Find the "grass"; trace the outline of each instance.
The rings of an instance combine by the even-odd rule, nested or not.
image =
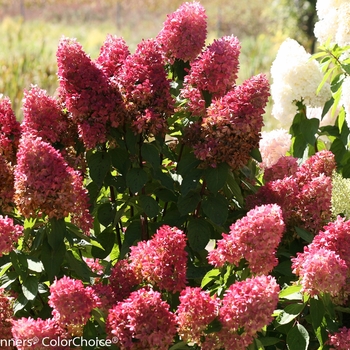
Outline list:
[[[57,77],[56,51],[58,43],[62,35],[75,38],[81,43],[85,51],[93,58],[98,57],[99,49],[108,33],[123,37],[129,46],[132,53],[139,41],[155,36],[161,28],[165,17],[155,17],[145,15],[140,18],[132,20],[127,24],[124,19],[124,25],[118,30],[112,20],[95,22],[71,21],[51,21],[36,19],[30,19],[25,21],[20,17],[7,17],[0,23],[0,44],[2,48],[0,55],[0,93],[10,97],[17,119],[22,120],[22,105],[23,91],[30,88],[33,83],[53,94],[58,86]],[[271,37],[262,34],[256,37],[248,36],[241,39],[242,49],[240,63],[239,83],[253,75],[260,73],[265,73],[269,76],[270,67],[277,51],[278,45]],[[268,105],[265,120],[265,129],[273,129],[276,125],[276,121],[270,117],[271,104]],[[218,37],[215,26],[208,34],[208,43]]]

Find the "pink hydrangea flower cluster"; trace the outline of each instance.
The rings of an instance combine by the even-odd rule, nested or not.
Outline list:
[[[276,163],[264,169],[264,173],[263,177],[265,183],[294,175],[297,171],[298,169],[298,165],[297,158],[290,156],[281,156]]]
[[[109,34],[101,47],[99,56],[96,61],[99,66],[106,75],[106,76],[110,78],[114,78],[118,76],[119,72],[123,65],[126,59],[130,54],[129,49],[124,39]]]
[[[331,346],[330,350],[348,350],[350,347],[350,329],[346,328],[347,327],[342,327],[337,333],[331,334],[328,335],[328,340],[327,345]]]
[[[285,228],[281,208],[275,204],[258,206],[248,212],[246,216],[232,224],[230,228],[230,234],[223,234],[223,239],[219,240],[215,249],[209,252],[208,257],[209,263],[221,268],[226,262],[238,266],[242,258],[246,260],[251,271],[255,274],[268,274],[277,265],[278,261],[275,254]]]
[[[141,277],[137,275],[133,268],[126,259],[122,259],[115,264],[111,270],[111,275],[109,279],[115,301],[121,301],[127,297],[138,284],[142,281]]]
[[[258,192],[254,195],[246,197],[247,206],[251,208],[261,204],[276,203],[282,208],[285,224],[292,230],[297,226],[305,229],[315,234],[330,220],[331,216],[332,181],[331,176],[332,172],[335,168],[335,164],[334,155],[329,151],[325,150],[317,153],[308,159],[303,165],[299,167],[295,173],[289,176],[268,182],[263,186],[259,188]]]
[[[60,85],[60,95],[78,128],[80,136],[87,148],[93,148],[99,143],[105,142],[107,138],[107,130],[108,126],[117,127],[123,124],[124,114],[122,100],[120,93],[110,82],[108,78],[95,62],[83,51],[82,47],[76,40],[67,38],[62,38],[59,44],[57,52],[58,74]]]
[[[193,147],[195,156],[199,159],[214,167],[218,164],[225,162],[234,170],[239,168],[246,164],[251,158],[250,154],[251,150],[258,147],[259,139],[259,134],[263,124],[262,115],[269,96],[269,83],[264,75],[258,75],[247,80],[241,85],[234,88],[223,97],[214,101],[207,110],[207,116],[201,120],[193,124],[186,130],[185,139],[188,144]]]
[[[61,143],[68,146],[67,137],[68,131],[70,128],[70,123],[67,117],[63,112],[61,107],[56,99],[48,95],[46,91],[35,86],[33,86],[30,90],[24,92],[23,105],[23,121],[21,125],[23,133],[27,133],[32,135],[35,137],[41,137],[43,141],[50,143],[50,144]]]
[[[149,241],[141,241],[136,246],[131,246],[130,259],[130,265],[139,277],[148,283],[159,288],[173,293],[182,291],[186,285],[187,253],[185,250],[186,244],[186,236],[182,231],[175,227],[170,227],[164,224]]]
[[[82,281],[70,278],[70,277],[65,276],[60,279],[55,281],[50,287],[50,294],[48,303],[53,309],[52,314],[54,319],[63,329],[67,329],[68,334],[71,336],[79,336],[82,334],[83,328],[91,316],[91,312],[94,308],[99,306],[100,303],[98,298],[91,287],[84,287]]]
[[[0,191],[0,210],[4,213],[13,211],[13,199],[15,191],[14,190],[14,167],[6,160],[4,156],[0,155],[0,184],[1,182]]]
[[[38,210],[42,211],[46,215],[50,218],[55,218],[60,219],[72,214],[72,222],[76,224],[80,227],[88,234],[92,224],[92,218],[89,212],[89,201],[87,192],[83,187],[83,182],[79,173],[68,166],[59,151],[54,149],[51,145],[45,142],[40,138],[35,138],[30,135],[27,135],[21,139],[18,152],[17,166],[15,170],[15,194],[14,199],[20,213],[27,218],[35,216]]]
[[[291,136],[286,129],[277,129],[268,132],[264,131],[261,134],[261,138],[259,144],[259,148],[262,158],[262,162],[260,165],[264,168],[270,167],[277,163],[280,158],[286,156],[287,151],[289,151],[291,144]]]
[[[218,313],[220,302],[216,297],[211,297],[209,293],[198,288],[187,287],[180,293],[180,303],[176,310],[178,329],[178,334],[180,335],[181,339],[188,343],[193,342],[201,347],[203,337],[205,336],[205,330],[210,323],[218,316]]]
[[[167,130],[167,118],[171,116],[174,111],[174,101],[170,93],[170,81],[167,77],[161,53],[160,53],[155,40],[149,39],[139,43],[134,54],[128,56],[125,61],[121,69],[118,77],[118,81],[125,103],[127,114],[127,119],[136,133],[143,133],[155,135],[163,135]]]
[[[273,277],[261,275],[257,277],[249,278],[243,281],[237,282],[230,286],[225,293],[219,312],[219,320],[222,325],[222,329],[216,333],[209,334],[203,344],[202,349],[206,350],[215,349],[228,349],[228,343],[231,349],[240,350],[245,350],[253,341],[257,334],[264,326],[269,324],[273,319],[272,315],[277,306],[280,288],[276,281]]]
[[[206,108],[205,93],[210,94],[211,97],[218,98],[222,97],[233,88],[237,77],[239,64],[240,44],[238,39],[233,36],[226,36],[216,40],[207,47],[199,57],[191,63],[191,67],[189,73],[185,78],[184,83],[184,87],[181,92],[183,97],[188,99],[188,107],[194,115],[205,116]]]
[[[45,344],[48,344],[52,339],[58,340],[58,337],[65,338],[66,336],[65,332],[60,327],[54,319],[49,319],[43,320],[40,318],[36,319],[30,318],[22,318],[12,321],[13,325],[12,329],[13,339],[17,341],[20,345],[15,348],[21,350],[30,350],[32,349],[41,350],[45,349]],[[67,349],[66,346],[58,346],[50,346],[51,349],[60,350]],[[23,342],[26,341],[27,343]]]
[[[135,350],[152,349],[167,350],[171,344],[176,333],[176,319],[174,314],[169,311],[169,306],[166,302],[162,300],[160,293],[152,290],[141,289],[131,293],[129,298],[119,303],[109,310],[106,326],[107,332],[110,337],[116,336],[118,339],[118,346],[123,350]]]
[[[4,289],[0,289],[0,339],[8,340],[12,338],[12,327],[13,313],[12,302],[11,298],[7,295]],[[8,347],[4,347],[4,350],[10,350],[13,348],[9,346]]]
[[[311,245],[304,248],[304,253],[297,253],[297,257],[292,259],[292,268],[294,273],[301,278],[302,291],[312,295],[310,296],[318,295],[322,293],[328,293],[332,296],[337,296],[345,285],[347,272],[348,268],[344,260],[339,257],[334,251],[328,249],[322,248],[317,249],[317,248]]]
[[[10,100],[8,97],[0,98],[0,154],[6,161],[12,165],[16,164],[16,155],[18,147],[21,131],[20,123],[16,119],[16,117],[12,108]]]
[[[4,254],[8,254],[13,248],[14,244],[18,243],[19,236],[20,238],[23,234],[23,227],[20,225],[15,225],[12,218],[6,217],[8,216],[2,217],[4,216],[0,215],[0,257]]]
[[[304,248],[304,253],[297,253],[297,257],[292,259],[293,263],[292,267],[295,274],[301,277],[301,283],[305,291],[312,295],[326,292],[331,294],[333,297],[337,297],[340,303],[350,294],[350,290],[347,283],[350,276],[350,239],[349,235],[350,229],[350,221],[338,216],[336,220],[327,224],[314,238],[313,242]]]
[[[191,61],[194,60],[201,51],[205,43],[207,32],[207,18],[205,10],[199,2],[196,1],[192,2],[187,2],[183,4],[174,12],[168,15],[166,20],[164,23],[163,28],[157,36],[156,40],[159,45],[161,50],[164,54],[166,60],[173,64],[175,60]]]

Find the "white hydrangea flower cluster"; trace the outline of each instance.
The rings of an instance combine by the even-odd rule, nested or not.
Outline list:
[[[261,132],[261,138],[259,144],[259,148],[263,161],[261,164],[264,168],[270,167],[275,164],[281,157],[286,155],[289,150],[291,146],[291,136],[286,129],[276,129],[268,132],[266,131]]]
[[[334,43],[336,43],[342,47],[350,44],[350,29],[349,25],[350,11],[350,4],[349,0],[318,0],[316,6],[317,14],[320,20],[315,24],[314,33],[318,41],[323,45],[329,39]]]
[[[285,126],[290,125],[297,111],[296,102],[301,101],[307,106],[312,107],[323,107],[325,103],[331,98],[331,92],[329,83],[324,84],[320,92],[316,94],[317,89],[323,79],[323,75],[319,63],[315,60],[310,59],[311,55],[295,40],[288,38],[281,45],[271,68],[271,74],[273,81],[271,88],[271,94],[273,101],[272,115],[281,122]]]

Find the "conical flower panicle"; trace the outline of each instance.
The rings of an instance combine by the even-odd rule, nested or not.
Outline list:
[[[189,72],[184,81],[184,87],[181,92],[182,96],[188,100],[188,109],[195,115],[201,116],[205,115],[206,105],[205,94],[209,94],[212,98],[219,98],[224,96],[228,91],[232,89],[236,81],[239,65],[240,44],[238,39],[233,36],[226,36],[216,40],[203,51],[191,64]]]
[[[60,93],[68,110],[72,115],[73,120],[78,126],[79,134],[87,148],[93,148],[99,143],[104,143],[107,139],[107,126],[117,127],[123,124],[123,111],[122,100],[119,91],[112,85],[103,71],[90,58],[83,50],[81,46],[77,41],[68,38],[64,38],[60,41],[57,52],[58,73],[60,84]]]
[[[16,117],[12,108],[10,99],[8,97],[0,98],[0,155],[2,155],[7,162],[13,165],[16,163],[16,154],[18,147],[21,132],[21,128],[20,124],[16,119]]]
[[[112,78],[117,77],[119,72],[123,65],[126,59],[130,54],[129,49],[124,39],[111,35],[107,35],[106,39],[101,47],[99,56],[96,61],[98,65],[106,75],[107,77]]]
[[[91,226],[92,220],[88,210],[88,201],[87,192],[83,187],[82,179],[78,173],[68,166],[59,151],[55,150],[51,145],[45,142],[40,138],[35,138],[31,135],[25,134],[20,141],[17,164],[15,171],[15,202],[20,213],[26,218],[35,217],[39,210],[50,218],[62,219],[72,214],[72,221],[76,223],[87,233]]]
[[[168,15],[163,27],[156,39],[165,58],[171,64],[173,64],[175,60],[190,61],[194,60],[200,53],[204,45],[207,34],[207,18],[205,10],[199,2],[193,1],[195,2],[187,2],[183,4],[174,12]]]
[[[247,163],[251,157],[250,153],[253,149],[258,148],[260,137],[260,132],[263,125],[263,120],[262,115],[269,96],[269,84],[265,75],[258,75],[247,80],[241,85],[231,90],[223,97],[213,101],[211,105],[207,108],[207,112],[205,117],[191,125],[185,131],[185,139],[188,144],[193,147],[195,156],[209,165],[213,167],[221,163],[226,163],[233,169],[238,169]]]
[[[74,136],[71,131],[72,127],[71,126],[72,122],[63,111],[62,107],[56,99],[48,95],[46,91],[36,86],[32,86],[29,91],[25,90],[23,101],[23,121],[21,125],[23,133],[29,133],[36,137],[41,137],[43,141],[47,142],[51,144],[59,143],[66,147],[74,144]]]
[[[134,54],[128,56],[121,70],[118,78],[120,89],[124,99],[127,112],[127,120],[131,125],[132,129],[137,133],[143,133],[153,135],[164,135],[167,130],[167,118],[173,114],[174,110],[174,101],[170,93],[170,81],[167,77],[163,60],[155,41],[150,39],[139,43]]]

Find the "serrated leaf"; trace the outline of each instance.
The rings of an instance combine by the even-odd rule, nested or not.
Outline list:
[[[148,179],[148,176],[146,172],[141,168],[132,168],[127,172],[126,177],[126,183],[127,185],[130,189],[133,194],[134,194],[140,191],[146,183]]]
[[[208,271],[204,277],[203,278],[201,284],[201,288],[203,288],[214,280],[216,280],[219,275],[220,275],[221,271],[218,269],[213,269],[209,271]]]
[[[297,323],[297,325],[290,330],[287,335],[287,345],[289,350],[307,350],[309,345],[310,338],[309,335],[307,331],[301,324]]]
[[[298,227],[295,227],[296,232],[299,237],[300,237],[308,243],[311,243],[313,241],[314,235],[313,235],[309,232],[305,230]]]
[[[158,168],[160,165],[160,153],[156,146],[154,144],[148,143],[144,143],[141,148],[141,152],[142,158],[151,164],[153,168]]]
[[[228,175],[229,166],[225,163],[221,163],[215,168],[210,167],[206,169],[204,173],[204,177],[206,181],[206,184],[208,188],[211,192],[215,193],[222,189],[226,182]]]
[[[202,203],[202,207],[203,211],[208,218],[214,223],[218,225],[220,225],[224,224],[227,219],[228,215],[228,203],[226,199],[223,195],[219,194],[215,195],[217,196],[211,195],[207,196],[203,201]]]
[[[207,221],[203,219],[198,218],[200,219],[195,218],[190,220],[188,226],[188,231],[187,236],[189,244],[192,249],[196,251],[200,251],[204,249],[207,245],[211,237],[211,232],[210,225]]]
[[[159,206],[157,202],[154,198],[150,196],[143,195],[138,198],[138,200],[140,205],[145,213],[148,217],[152,218],[158,215],[159,211]]]
[[[106,227],[113,223],[116,211],[115,210],[110,202],[107,202],[102,204],[98,207],[97,214],[97,218],[100,223],[104,226]]]
[[[38,292],[38,286],[39,282],[37,278],[33,276],[28,276],[23,282],[22,286],[22,290],[23,294],[28,301],[30,301],[35,299]]]
[[[283,325],[287,324],[296,318],[301,313],[305,306],[306,305],[299,303],[301,304],[293,304],[287,305],[285,309],[280,313],[276,320],[276,321],[278,324],[279,325]]]
[[[110,169],[111,164],[110,155],[106,152],[97,152],[90,154],[87,158],[91,179],[95,182],[100,186],[102,185],[107,173]]]
[[[194,211],[196,208],[201,199],[201,197],[198,192],[191,191],[185,196],[180,196],[178,200],[177,205],[179,211],[181,215],[185,215],[190,213]]]

